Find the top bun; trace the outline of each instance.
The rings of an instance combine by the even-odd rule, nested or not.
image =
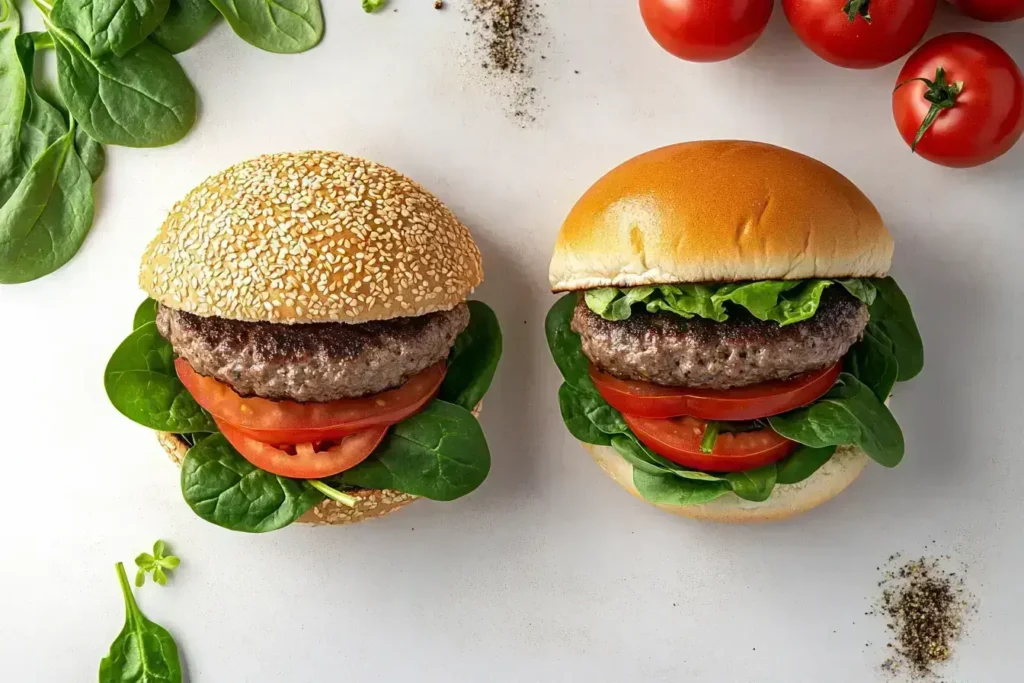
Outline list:
[[[481,256],[466,227],[434,196],[403,175],[387,167],[335,152],[310,151],[267,155],[243,162],[207,179],[176,204],[143,257],[139,284],[152,298],[169,307],[199,315],[254,322],[293,323],[322,322],[355,323],[418,315],[449,309],[462,302],[482,280]]]
[[[549,273],[554,292],[616,286],[779,279],[878,277],[888,274],[894,244],[875,206],[848,179],[821,162],[780,147],[745,141],[713,141],[678,144],[644,153],[610,171],[584,194],[569,214],[558,237]]]

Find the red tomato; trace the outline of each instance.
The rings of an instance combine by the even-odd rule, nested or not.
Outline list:
[[[967,15],[978,20],[993,22],[1000,22],[1011,21],[1024,18],[1024,0],[951,0],[949,1]]]
[[[322,403],[304,403],[256,398],[242,398],[228,385],[212,378],[199,375],[184,359],[175,360],[175,369],[184,386],[199,404],[219,420],[230,424],[238,431],[264,443],[289,444],[330,440],[376,426],[385,426],[397,423],[421,410],[436,394],[445,376],[445,364],[440,363],[417,374],[399,388],[366,397]]]
[[[826,393],[833,386],[841,371],[841,362],[833,366],[783,381],[766,382],[746,387],[723,390],[664,387],[647,382],[622,380],[602,372],[591,364],[590,375],[598,391],[607,402],[622,413],[639,417],[664,418],[690,416],[706,420],[735,421],[753,420],[780,414],[811,403]]]
[[[651,35],[665,50],[682,59],[698,62],[713,62],[735,57],[750,47],[764,31],[772,12],[774,0],[640,0],[639,4],[642,17]]]
[[[683,466],[711,472],[740,472],[771,464],[787,456],[796,448],[797,444],[779,435],[767,427],[758,431],[738,433],[722,433],[718,435],[711,453],[701,451],[701,442],[708,423],[691,417],[664,419],[644,418],[624,415],[625,420],[638,439],[656,453]]]
[[[358,465],[371,454],[383,438],[388,428],[384,426],[374,427],[345,436],[338,440],[319,445],[307,442],[284,449],[253,439],[225,422],[217,421],[218,428],[233,447],[247,460],[258,468],[285,477],[303,479],[317,479],[334,475]]]
[[[892,107],[896,124],[903,138],[917,154],[935,163],[952,167],[971,167],[991,161],[1008,151],[1024,134],[1024,74],[1009,55],[990,39],[969,33],[949,33],[929,40],[910,57],[900,73],[892,97]]]
[[[838,66],[849,68],[875,68],[892,62],[906,54],[921,40],[931,21],[937,5],[937,0],[849,0],[844,5],[843,0],[783,0],[782,5],[787,19],[802,42],[820,57]]]

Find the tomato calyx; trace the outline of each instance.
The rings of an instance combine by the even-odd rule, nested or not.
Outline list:
[[[850,23],[854,23],[858,16],[863,18],[868,24],[872,23],[869,4],[871,0],[848,0],[841,10],[847,17]]]
[[[935,80],[931,80],[921,77],[913,78],[898,84],[896,90],[911,82],[918,81],[923,82],[928,89],[923,96],[932,105],[922,122],[911,145],[911,149],[914,153],[918,144],[941,112],[953,108],[956,104],[957,97],[962,93],[964,81],[958,81],[951,84],[947,82],[944,68],[939,66],[936,70]]]

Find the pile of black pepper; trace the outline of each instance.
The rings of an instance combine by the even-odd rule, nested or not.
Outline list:
[[[490,74],[507,80],[510,87],[511,113],[516,119],[533,120],[536,103],[536,88],[529,84],[531,75],[530,58],[542,35],[541,25],[543,16],[538,3],[527,0],[470,0],[466,12],[466,19],[471,23],[479,45],[481,67]]]
[[[934,666],[949,659],[953,652],[953,647],[962,634],[965,619],[974,601],[966,591],[962,574],[944,569],[938,559],[924,557],[904,562],[899,553],[890,557],[879,587],[883,589],[876,611],[885,617],[893,639],[888,645],[891,655],[883,664],[883,670],[894,676],[904,676],[913,680],[934,679],[937,675]]]

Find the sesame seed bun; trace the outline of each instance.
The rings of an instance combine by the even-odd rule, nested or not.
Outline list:
[[[806,512],[832,499],[854,482],[864,469],[869,457],[857,447],[842,446],[826,464],[807,480],[793,485],[777,485],[768,500],[760,503],[742,499],[731,492],[707,503],[696,505],[676,505],[658,504],[654,506],[671,513],[701,520],[734,523],[753,523],[783,520]],[[633,467],[611,447],[582,443],[584,447],[607,474],[630,493],[643,500],[633,483]]]
[[[417,496],[390,490],[359,490],[346,492],[358,501],[352,509],[333,500],[326,499],[302,515],[296,522],[300,523],[318,525],[322,524],[339,525],[359,522],[387,515],[417,500]],[[174,434],[158,432],[157,436],[161,445],[174,463],[180,466],[188,450],[189,446],[181,438]]]
[[[466,227],[434,196],[403,175],[387,167],[335,152],[314,151],[266,155],[241,163],[207,179],[175,205],[143,257],[139,284],[152,298],[166,306],[194,314],[254,322],[293,323],[324,322],[358,323],[447,310],[462,302],[482,280],[481,255]]]
[[[682,143],[647,152],[615,168],[593,185],[572,208],[558,236],[549,274],[554,292],[617,286],[775,279],[878,277],[888,274],[894,244],[876,208],[853,183],[825,164],[784,148],[744,140]]]

